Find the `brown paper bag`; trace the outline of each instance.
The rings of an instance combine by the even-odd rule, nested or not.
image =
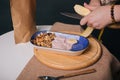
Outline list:
[[[18,43],[23,43],[29,41],[31,36],[36,30],[35,16],[36,12],[36,0],[10,0],[11,14],[13,24],[14,34],[15,41],[16,45]]]

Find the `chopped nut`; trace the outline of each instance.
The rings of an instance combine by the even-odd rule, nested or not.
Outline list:
[[[55,34],[53,33],[40,33],[39,36],[38,34],[34,40],[32,40],[33,43],[39,46],[51,48],[52,46],[52,41],[54,40],[55,36]]]

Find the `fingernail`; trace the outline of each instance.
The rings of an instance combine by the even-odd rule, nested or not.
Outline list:
[[[85,3],[84,1],[84,5],[87,5],[86,1]]]
[[[84,22],[80,21],[80,25],[83,25],[83,23]]]

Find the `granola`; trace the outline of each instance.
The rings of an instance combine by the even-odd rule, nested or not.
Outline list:
[[[36,38],[32,40],[33,44],[44,47],[52,48],[52,41],[54,40],[55,36],[55,34],[53,33],[41,33],[35,37]]]

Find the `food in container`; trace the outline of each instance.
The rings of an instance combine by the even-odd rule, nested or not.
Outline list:
[[[46,31],[39,31],[35,33],[34,33],[32,37],[31,38],[30,42],[33,44],[36,49],[41,49],[41,52],[44,52],[53,53],[67,55],[80,55],[82,53],[86,50],[89,44],[89,43],[88,39],[82,36],[70,34],[62,33],[58,32]]]

